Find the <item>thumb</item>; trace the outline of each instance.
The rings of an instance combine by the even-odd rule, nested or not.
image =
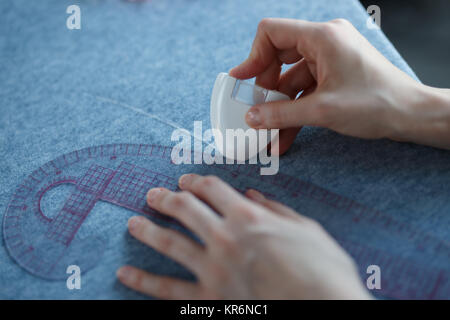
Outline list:
[[[297,100],[285,101],[277,101],[253,106],[246,114],[245,119],[249,126],[256,129],[281,129],[305,126],[306,125],[319,125],[322,119],[321,118],[322,111],[319,93],[313,93]]]

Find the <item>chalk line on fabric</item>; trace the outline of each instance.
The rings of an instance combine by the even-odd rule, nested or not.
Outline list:
[[[172,127],[176,129],[183,130],[183,132],[187,133],[188,134],[195,139],[202,142],[203,143],[207,143],[205,142],[204,142],[202,137],[198,137],[187,130],[180,125],[170,120],[164,119],[156,115],[141,109],[135,106],[112,99],[106,97],[98,96],[93,96],[98,100],[103,102],[107,102],[116,105],[143,115],[158,121]]]

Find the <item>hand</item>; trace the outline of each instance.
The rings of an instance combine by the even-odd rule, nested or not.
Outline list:
[[[204,246],[179,233],[159,226],[143,217],[134,217],[129,220],[129,231],[136,238],[178,262],[193,272],[197,279],[196,283],[156,275],[128,266],[118,269],[118,277],[123,284],[142,293],[165,299],[342,299],[350,298],[363,299],[371,297],[361,284],[354,262],[338,244],[314,221],[297,213],[281,204],[268,200],[261,194],[255,190],[247,191],[247,199],[218,178],[212,176],[204,177],[192,174],[180,177],[179,186],[184,191],[176,193],[163,188],[150,189],[147,198],[149,206],[178,220],[199,236]],[[220,215],[216,214],[210,207],[214,208]]]
[[[246,115],[246,121],[252,128],[272,128],[285,129],[280,131],[279,154],[283,153],[290,147],[301,127],[306,125],[325,127],[346,135],[369,139],[386,138],[402,141],[421,143],[450,149],[450,91],[427,87],[417,82],[393,65],[366,40],[348,21],[340,19],[325,23],[316,23],[298,20],[282,19],[263,19],[260,24],[248,59],[230,71],[230,75],[240,79],[256,78],[257,84],[268,89],[276,89],[295,99],[299,93],[303,91],[299,100],[276,102],[253,106]],[[281,65],[295,63],[289,70],[281,74]]]

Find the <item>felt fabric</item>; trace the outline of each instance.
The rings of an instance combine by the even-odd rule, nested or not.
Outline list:
[[[36,1],[17,0],[0,2],[2,14],[0,34],[0,215],[5,216],[13,196],[31,173],[48,162],[73,151],[98,145],[126,143],[172,146],[170,135],[176,126],[192,131],[194,121],[202,121],[205,129],[209,127],[209,101],[215,76],[240,63],[248,55],[258,22],[265,17],[284,17],[322,21],[346,17],[394,64],[415,78],[413,73],[381,31],[366,28],[366,12],[356,0],[278,1],[190,1],[184,0],[162,1]],[[368,141],[342,136],[325,129],[305,128],[298,137],[291,151],[280,160],[280,178],[295,178],[293,186],[286,187],[277,180],[262,183],[214,166],[173,166],[159,158],[119,157],[117,164],[104,156],[63,169],[65,175],[82,178],[93,164],[116,170],[122,162],[176,177],[189,171],[217,174],[238,188],[256,187],[304,214],[317,219],[356,257],[364,280],[368,264],[381,265],[383,290],[374,293],[381,297],[398,297],[449,298],[449,268],[450,152],[431,148],[382,140]],[[116,269],[127,262],[152,272],[194,279],[187,270],[130,237],[126,229],[126,220],[137,212],[106,201],[97,201],[74,239],[87,245],[74,245],[73,257],[82,257],[83,261],[98,260],[83,270],[80,290],[68,290],[65,282],[45,279],[26,271],[9,255],[4,238],[0,247],[0,298],[21,299],[101,299],[144,298],[122,286],[115,278]],[[60,208],[75,190],[71,185],[49,191],[41,203],[42,211],[55,218]],[[81,7],[81,30],[68,30],[66,7],[75,3]],[[330,205],[331,197],[349,205]],[[31,232],[26,235],[30,242],[41,237]],[[100,242],[82,240],[100,237]],[[169,222],[164,224],[180,229]]]

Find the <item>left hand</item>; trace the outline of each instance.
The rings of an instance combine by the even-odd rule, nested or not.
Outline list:
[[[163,188],[156,188],[149,191],[147,198],[149,206],[182,222],[184,226],[196,233],[205,245],[202,245],[176,231],[161,227],[143,217],[132,217],[129,221],[129,228],[131,235],[183,265],[193,272],[197,279],[196,283],[148,273],[130,266],[125,266],[118,270],[118,277],[121,282],[130,288],[155,297],[167,299],[358,299],[371,298],[363,287],[352,259],[325,231],[318,223],[276,202],[268,200],[259,192],[252,190],[248,191],[246,198],[218,178],[213,176],[205,177],[192,174],[182,175],[179,181],[181,192],[173,192]],[[216,214],[211,207],[220,214]]]

